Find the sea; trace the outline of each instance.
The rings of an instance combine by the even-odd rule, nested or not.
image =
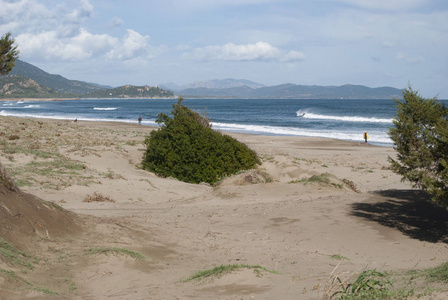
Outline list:
[[[393,100],[339,99],[184,99],[182,104],[197,111],[208,118],[214,130],[262,135],[316,137],[362,142],[365,131],[369,136],[369,143],[378,146],[392,147],[393,143],[388,135],[389,128],[393,126],[393,120],[396,115],[396,104]],[[138,123],[138,117],[142,116],[142,125],[158,126],[155,121],[159,113],[170,114],[173,105],[177,103],[177,99],[81,99],[77,100],[49,101],[0,101],[0,115],[30,118],[46,118],[66,120],[106,121],[132,123]],[[448,100],[441,100],[447,106]]]

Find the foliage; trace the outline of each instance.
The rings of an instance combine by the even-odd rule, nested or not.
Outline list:
[[[59,93],[52,89],[37,83],[33,80],[21,75],[7,75],[0,77],[0,98],[32,98],[65,97],[74,97],[77,95],[71,94],[65,94]]]
[[[111,253],[117,255],[122,255],[129,256],[136,259],[145,259],[146,257],[140,253],[123,248],[111,247],[101,247],[97,248],[89,248],[88,253],[92,255],[97,254],[106,254]]]
[[[395,99],[397,106],[397,115],[393,122],[395,127],[390,128],[389,134],[395,145],[398,155],[396,160],[389,157],[391,164],[391,169],[396,173],[402,176],[402,180],[408,180],[416,187],[426,191],[433,196],[433,200],[442,204],[448,207],[448,108],[434,98],[430,99],[426,99],[421,96],[409,86],[403,93],[403,101]]]
[[[361,273],[355,281],[351,283],[343,284],[342,280],[338,277],[336,278],[339,282],[341,287],[341,291],[335,292],[332,296],[332,298],[338,295],[338,299],[350,299],[354,298],[365,299],[373,298],[368,295],[379,295],[387,292],[391,283],[387,276],[384,274],[375,270],[366,270]]]
[[[436,267],[432,268],[426,270],[426,277],[431,281],[439,281],[443,282],[448,283],[448,262],[446,262]]]
[[[156,86],[152,87],[146,85],[144,86],[140,86],[127,85],[111,89],[99,90],[94,91],[88,94],[89,97],[104,98],[156,98],[158,97],[163,98],[170,97],[174,96],[172,92],[160,88]]]
[[[28,260],[32,260],[32,258],[24,252],[21,251],[17,249],[11,244],[6,241],[2,238],[0,236],[0,257],[2,257],[11,264],[14,265],[20,265],[25,267],[30,270],[34,269],[33,263]]]
[[[194,183],[204,182],[212,184],[218,181],[222,177],[255,167],[260,161],[255,153],[244,144],[231,137],[212,130],[208,120],[196,112],[182,105],[182,97],[179,100],[171,112],[173,119],[164,113],[160,113],[156,122],[164,125],[158,130],[152,131],[145,141],[147,149],[142,164],[144,169],[154,172],[160,176],[165,177],[171,176],[185,182]]]
[[[15,40],[11,38],[11,34],[12,33],[8,32],[0,38],[0,73],[1,75],[5,75],[9,73],[15,65],[15,62],[18,57],[19,52],[17,49],[17,45],[14,45]]]
[[[216,277],[220,277],[224,274],[225,274],[238,270],[245,268],[246,269],[253,269],[258,275],[261,269],[262,270],[274,274],[278,274],[278,272],[272,271],[258,265],[235,264],[231,264],[233,265],[224,265],[218,266],[214,268],[201,271],[198,272],[184,280],[182,281],[186,282],[194,280],[199,280],[210,277],[214,276]]]

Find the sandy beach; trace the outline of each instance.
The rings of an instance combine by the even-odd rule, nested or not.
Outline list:
[[[248,135],[228,133],[256,151],[263,163],[258,168],[225,178],[215,186],[187,184],[171,178],[162,178],[139,168],[145,148],[143,142],[153,128],[134,124],[14,118],[0,116],[0,162],[22,191],[55,204],[53,210],[63,208],[74,221],[73,225],[49,224],[35,225],[32,233],[22,234],[14,229],[2,230],[2,237],[16,242],[19,248],[39,258],[33,269],[22,273],[23,268],[0,260],[0,269],[12,270],[36,286],[45,287],[59,295],[46,294],[0,274],[0,298],[15,299],[326,299],[340,287],[333,281],[337,277],[345,280],[365,270],[374,269],[391,274],[398,284],[422,290],[428,285],[422,281],[400,280],[402,272],[438,266],[448,260],[448,213],[432,204],[426,195],[413,189],[388,169],[388,157],[396,155],[394,148],[372,146],[368,144],[317,138]],[[218,277],[184,281],[197,272],[220,266],[234,264],[260,266],[268,270],[245,268]],[[104,252],[90,255],[89,250],[103,247],[126,249],[141,254],[142,258]],[[443,299],[448,296],[435,285],[428,299]],[[308,179],[321,178],[315,182]]]

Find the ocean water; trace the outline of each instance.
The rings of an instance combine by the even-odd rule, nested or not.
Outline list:
[[[363,141],[363,134],[366,130],[369,135],[369,143],[381,146],[394,146],[388,135],[389,128],[393,126],[392,121],[396,114],[396,108],[393,100],[354,100],[342,99],[338,100],[270,99],[184,99],[183,104],[207,116],[212,121],[212,128],[219,130],[264,135],[284,135],[331,138],[352,141]],[[143,118],[142,125],[156,125],[155,120],[160,112],[169,114],[177,99],[82,99],[62,101],[0,101],[0,116],[14,116],[30,118],[48,118],[68,120],[110,121],[136,123],[139,116]],[[448,101],[444,100],[444,104],[448,105]]]

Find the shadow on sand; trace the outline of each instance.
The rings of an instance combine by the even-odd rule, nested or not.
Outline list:
[[[431,197],[425,192],[413,190],[386,190],[374,192],[371,197],[367,202],[352,204],[352,209],[351,214],[380,224],[392,228],[398,229],[404,234],[416,239],[433,243],[440,242],[448,243],[448,211],[443,207],[435,205],[431,200]]]

